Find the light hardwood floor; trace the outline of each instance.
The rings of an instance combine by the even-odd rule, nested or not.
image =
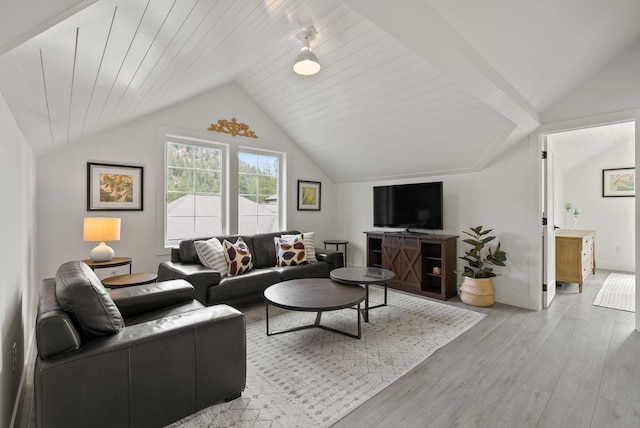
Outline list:
[[[578,284],[567,284],[557,288],[558,294],[549,309],[538,312],[497,304],[481,311],[488,314],[487,318],[435,353],[411,371],[335,424],[333,428],[384,427],[494,427],[633,428],[640,428],[640,333],[635,331],[635,314],[591,305],[610,271],[600,270],[585,282],[582,294],[578,294]],[[461,302],[447,302],[463,306]]]
[[[335,424],[333,428],[384,427],[426,427],[435,428],[466,427],[516,428],[525,427],[640,428],[640,334],[634,330],[635,314],[591,305],[609,271],[599,270],[585,282],[583,293],[579,295],[577,283],[557,287],[558,295],[549,309],[537,312],[497,304],[490,308],[472,308],[488,315],[485,319],[431,356],[412,370]],[[34,428],[32,401],[32,385],[30,381],[23,392],[17,428]],[[470,308],[456,298],[449,300],[448,304]]]

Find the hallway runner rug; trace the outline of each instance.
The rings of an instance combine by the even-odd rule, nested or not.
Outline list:
[[[414,367],[440,348],[482,320],[487,315],[400,292],[389,290],[389,306],[371,309],[369,323],[362,322],[362,339],[356,339],[316,328],[270,336],[266,335],[264,303],[240,309],[245,313],[247,324],[247,379],[246,388],[241,397],[233,401],[214,405],[171,425],[174,428],[233,427],[328,427]],[[270,306],[270,330],[275,331],[313,322],[316,313],[286,311]],[[322,313],[322,323],[337,329],[356,332],[356,312],[350,309]],[[376,304],[382,301],[381,287],[371,287],[371,303]]]
[[[594,305],[631,312],[635,312],[635,275],[618,273],[614,272],[608,275],[597,295],[592,305]]]

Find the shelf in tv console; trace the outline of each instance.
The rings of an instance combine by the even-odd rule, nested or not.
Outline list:
[[[408,234],[404,232],[392,232],[372,231],[366,233],[366,256],[367,266],[389,269],[395,273],[395,280],[388,286],[401,290],[442,300],[449,299],[457,294],[456,277],[456,260],[457,236],[412,232]]]

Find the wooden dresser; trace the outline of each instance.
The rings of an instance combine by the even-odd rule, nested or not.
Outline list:
[[[559,229],[555,231],[556,249],[556,281],[578,283],[580,294],[582,291],[583,283],[586,277],[591,273],[595,273],[596,266],[595,261],[595,231],[591,230],[573,230]]]

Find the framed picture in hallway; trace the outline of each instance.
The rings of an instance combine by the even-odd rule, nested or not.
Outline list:
[[[87,211],[143,211],[143,166],[135,166],[95,163],[87,163]]]
[[[298,199],[297,210],[320,211],[321,191],[321,182],[298,180]]]
[[[635,197],[635,168],[618,168],[616,169],[604,169],[602,172],[602,197]]]

